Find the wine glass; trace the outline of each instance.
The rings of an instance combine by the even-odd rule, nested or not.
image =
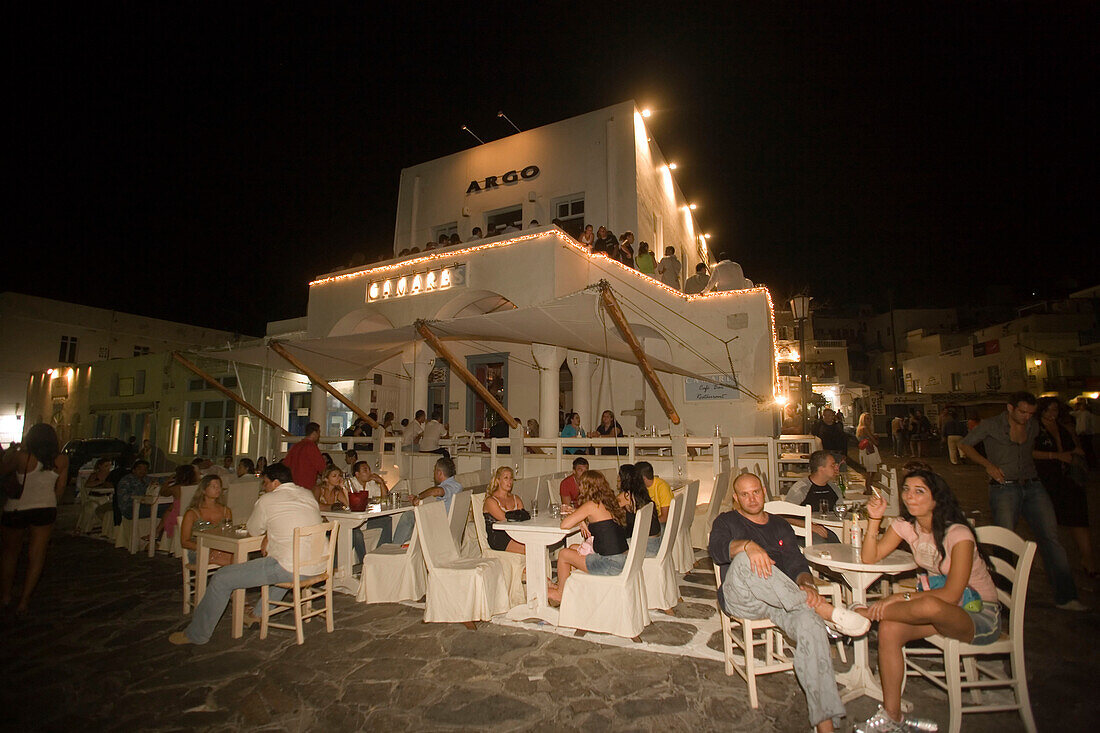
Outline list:
[[[843,501],[837,501],[835,505],[835,510],[837,514],[839,520],[843,523],[849,509],[849,507],[847,503]]]

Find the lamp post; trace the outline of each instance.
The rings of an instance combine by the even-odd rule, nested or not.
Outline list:
[[[793,315],[799,326],[800,338],[799,362],[800,368],[800,395],[802,430],[803,435],[807,434],[808,426],[807,421],[808,383],[806,367],[806,322],[809,317],[811,297],[803,294],[791,299],[790,304]]]

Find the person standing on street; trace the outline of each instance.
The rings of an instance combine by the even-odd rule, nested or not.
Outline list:
[[[960,448],[967,459],[983,467],[990,478],[990,508],[994,524],[1014,531],[1022,513],[1036,538],[1047,574],[1052,583],[1056,608],[1069,611],[1085,611],[1089,608],[1080,602],[1066,551],[1059,540],[1055,510],[1050,497],[1039,478],[1033,455],[1035,440],[1039,433],[1039,425],[1033,418],[1037,410],[1037,399],[1030,393],[1021,391],[1011,395],[1004,413],[984,420],[960,442]],[[987,457],[982,456],[974,447],[983,443]]]

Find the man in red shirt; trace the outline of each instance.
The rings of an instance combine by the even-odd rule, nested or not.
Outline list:
[[[576,457],[572,463],[573,473],[563,479],[560,484],[559,491],[563,505],[568,504],[574,507],[578,505],[579,484],[581,476],[589,469],[589,462],[583,457]]]
[[[320,475],[326,467],[326,463],[318,447],[320,432],[319,424],[312,422],[307,424],[305,438],[291,447],[287,454],[281,462],[291,470],[294,483],[306,489],[312,489],[316,484]]]

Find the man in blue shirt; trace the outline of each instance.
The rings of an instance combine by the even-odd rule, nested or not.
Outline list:
[[[452,498],[464,489],[455,478],[456,468],[452,459],[445,457],[436,461],[433,476],[436,485],[421,492],[413,498],[413,504],[417,505],[421,501],[430,497],[441,497],[446,510],[449,511]],[[403,514],[393,533],[393,543],[403,545],[409,542],[415,525],[415,516],[411,510]]]
[[[116,488],[114,500],[121,516],[128,519],[133,519],[133,498],[145,496],[151,480],[147,474],[149,466],[147,461],[138,459],[133,465],[130,473],[120,479]],[[141,505],[140,510],[140,517],[149,517],[150,505]],[[168,504],[158,506],[158,517],[167,511]]]
[[[830,605],[818,593],[807,563],[799,548],[791,525],[779,517],[768,515],[764,510],[766,495],[758,476],[746,473],[738,476],[732,485],[739,508],[719,515],[714,521],[709,542],[709,552],[713,561],[720,569],[721,584],[717,600],[724,611],[735,618],[770,619],[795,643],[793,664],[797,679],[806,693],[810,722],[819,733],[834,731],[834,720],[846,715],[832,667],[825,622],[841,633],[859,637],[869,631],[870,621],[850,610]]]

